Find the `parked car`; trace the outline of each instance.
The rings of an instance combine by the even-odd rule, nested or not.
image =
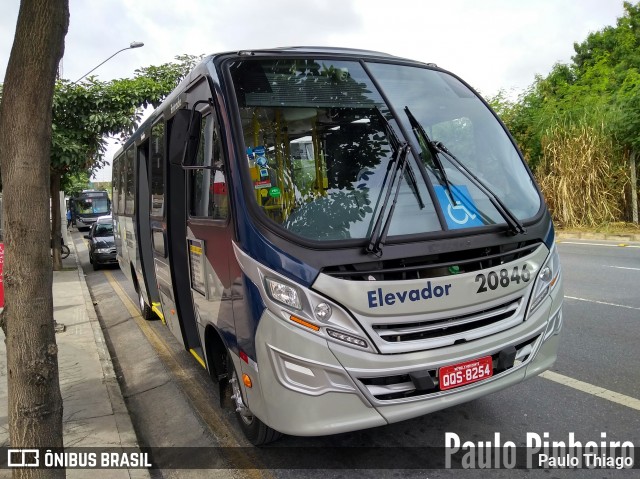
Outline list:
[[[112,216],[100,216],[91,227],[89,233],[83,237],[88,240],[89,254],[89,258],[90,262],[93,266],[94,270],[98,270],[101,266],[105,265],[118,264],[116,256],[116,250],[113,229]]]

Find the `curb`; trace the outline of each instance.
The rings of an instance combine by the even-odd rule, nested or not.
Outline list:
[[[556,230],[556,239],[571,239],[594,240],[624,241],[640,242],[640,234],[609,234],[589,232],[564,232]]]
[[[103,374],[103,380],[108,393],[116,425],[121,447],[139,448],[137,437],[116,376],[111,356],[107,347],[103,332],[88,288],[83,270],[79,260],[78,252],[72,237],[71,243],[73,247],[77,269],[85,304],[87,314],[93,333],[97,351]],[[149,479],[150,475],[148,469],[128,469],[129,476],[133,479]]]

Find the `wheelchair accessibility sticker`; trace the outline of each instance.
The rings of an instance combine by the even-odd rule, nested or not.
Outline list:
[[[451,191],[453,198],[453,202],[443,186],[436,185],[435,188],[436,195],[442,208],[449,229],[459,229],[485,225],[484,224],[466,186],[460,185],[451,185]]]

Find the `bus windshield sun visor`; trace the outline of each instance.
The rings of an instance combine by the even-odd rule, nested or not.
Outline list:
[[[381,256],[382,248],[386,239],[399,194],[401,185],[401,179],[405,176],[417,200],[421,210],[425,206],[417,185],[415,174],[407,159],[410,148],[406,142],[400,142],[388,121],[377,107],[375,110],[378,116],[384,125],[392,147],[394,155],[387,168],[383,182],[383,186],[391,176],[391,181],[385,191],[385,196],[381,206],[369,239],[369,243],[366,248],[366,252],[377,256]],[[394,197],[390,208],[383,225],[383,219],[395,184]],[[397,176],[400,171],[400,178],[396,181]]]
[[[408,106],[405,106],[405,111],[412,127],[412,129],[421,146],[425,144],[432,153],[434,159],[434,163],[440,172],[439,178],[443,183],[451,198],[453,200],[450,187],[451,184],[448,179],[443,165],[440,159],[440,155],[446,157],[452,165],[483,193],[485,194],[498,212],[504,219],[509,229],[509,232],[514,235],[527,233],[521,222],[496,194],[464,165],[458,158],[450,152],[442,142],[434,142],[429,138],[421,124],[418,122],[411,112]]]

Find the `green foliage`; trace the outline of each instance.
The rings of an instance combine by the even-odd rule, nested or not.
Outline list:
[[[518,104],[510,108],[511,115],[505,120],[533,168],[539,164],[543,154],[542,145],[546,131],[558,124],[571,124],[587,121],[595,128],[600,124],[605,124],[610,135],[616,139],[615,145],[622,147],[611,151],[609,155],[621,155],[624,148],[637,148],[640,144],[640,82],[638,76],[640,69],[640,5],[624,2],[625,15],[617,20],[617,25],[590,34],[584,42],[574,44],[575,54],[570,65],[556,64],[546,77],[537,76],[531,87],[519,97]]]
[[[89,183],[89,175],[86,171],[82,171],[74,174],[70,174],[65,176],[61,185],[61,190],[64,191],[67,196],[71,197],[75,196],[81,192],[85,189],[88,189]]]
[[[53,108],[51,167],[52,174],[61,175],[63,184],[75,175],[94,171],[104,166],[107,137],[115,137],[122,141],[133,132],[140,122],[144,108],[158,106],[202,57],[185,55],[176,57],[177,62],[143,68],[135,71],[134,78],[120,79],[102,83],[94,77],[89,77],[81,83],[74,84],[66,80],[57,81],[54,95]]]
[[[615,25],[590,34],[583,42],[574,44],[575,53],[570,64],[556,64],[547,76],[537,76],[531,86],[514,102],[509,101],[503,91],[491,99],[490,103],[508,127],[537,177],[556,220],[565,226],[576,225],[594,226],[599,223],[624,219],[627,178],[625,171],[625,160],[631,151],[640,149],[640,3],[624,2],[624,14]]]
[[[614,96],[614,104],[612,109],[613,125],[615,129],[617,138],[625,145],[631,149],[636,151],[640,150],[640,74],[636,68],[633,68],[628,71],[621,86]]]
[[[111,181],[107,181],[105,182],[92,182],[92,189],[103,191],[107,191],[109,198],[111,198],[112,186],[112,185]]]

